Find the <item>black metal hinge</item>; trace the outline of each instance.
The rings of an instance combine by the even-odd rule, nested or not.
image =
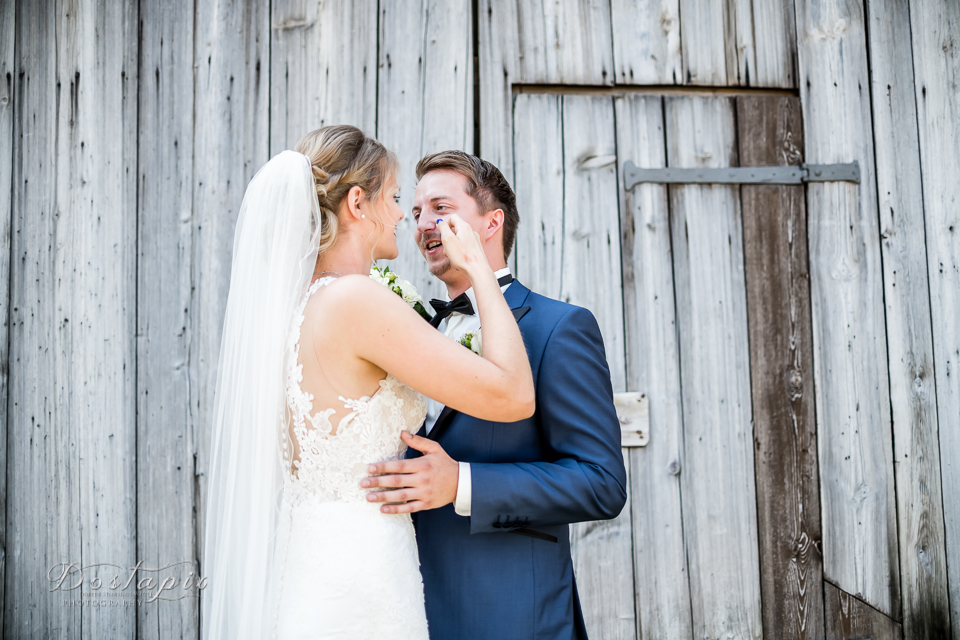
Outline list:
[[[758,184],[781,185],[801,184],[811,182],[846,181],[859,183],[860,179],[859,163],[818,165],[746,167],[712,168],[639,168],[630,160],[624,164],[624,177],[625,189],[629,191],[640,183],[695,184]]]

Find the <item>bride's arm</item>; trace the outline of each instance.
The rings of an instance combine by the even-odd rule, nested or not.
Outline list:
[[[330,286],[326,300],[327,317],[350,344],[354,353],[391,374],[408,386],[441,403],[478,418],[503,422],[517,421],[534,415],[535,397],[529,361],[518,326],[482,251],[478,237],[465,222],[452,220],[456,235],[447,224],[440,225],[445,251],[452,263],[467,272],[475,291],[484,335],[482,357],[442,334],[427,323],[398,296],[387,288],[363,276],[349,276]]]

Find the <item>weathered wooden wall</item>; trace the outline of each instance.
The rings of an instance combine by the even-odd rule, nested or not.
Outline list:
[[[103,609],[68,607],[48,591],[47,572],[57,562],[161,565],[185,560],[200,573],[210,415],[236,216],[246,184],[263,162],[313,128],[338,121],[359,125],[399,153],[402,207],[411,208],[417,158],[445,147],[476,151],[502,168],[517,190],[522,219],[512,264],[520,279],[537,290],[591,308],[600,320],[616,390],[644,391],[650,400],[650,445],[623,451],[630,475],[629,504],[617,520],[574,526],[575,567],[592,638],[960,638],[960,330],[960,182],[960,47],[960,7],[951,0],[582,0],[275,1],[270,4],[221,0],[106,5],[89,0],[38,5],[20,0],[0,8],[0,185],[0,261],[0,479],[0,582],[2,627],[8,637],[197,637],[199,616],[196,599]],[[620,167],[628,160],[645,167],[860,162],[862,182],[786,187],[641,185],[626,192]],[[430,297],[444,293],[419,260],[409,215],[400,225],[401,257],[392,265]]]
[[[12,191],[2,185],[12,185],[14,130],[13,126],[14,104],[13,86],[15,73],[16,4],[8,2],[0,7],[0,86],[0,151],[3,155],[0,159],[0,601],[4,596],[6,564],[6,523],[7,501],[6,495],[7,439],[8,428],[7,411],[9,372],[9,345],[8,341],[10,313],[9,304],[11,222],[12,218]],[[4,607],[0,606],[0,630],[4,623]]]
[[[50,594],[47,573],[58,562],[103,561],[132,566],[136,556],[136,330],[138,105],[137,56],[138,17],[135,8],[118,4],[43,7],[28,2],[16,5],[14,108],[13,114],[11,259],[9,302],[9,385],[7,433],[5,636],[43,637],[52,630],[65,637],[132,637],[137,627],[134,609],[82,609],[61,606],[62,593]]]

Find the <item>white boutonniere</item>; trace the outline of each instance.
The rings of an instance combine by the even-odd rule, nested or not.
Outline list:
[[[479,328],[475,331],[468,332],[460,338],[459,343],[472,351],[478,355],[482,355],[482,342]]]
[[[387,267],[380,267],[373,263],[370,273],[371,279],[381,283],[389,288],[398,295],[418,313],[428,321],[432,318],[424,306],[424,301],[415,287],[408,281],[401,278]]]

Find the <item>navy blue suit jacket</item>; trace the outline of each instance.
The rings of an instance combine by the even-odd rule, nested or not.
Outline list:
[[[588,310],[535,294],[515,280],[504,295],[518,321],[531,364],[536,392],[536,412],[531,418],[508,424],[482,420],[445,408],[429,435],[454,459],[471,463],[472,501],[470,517],[456,515],[453,505],[414,514],[431,639],[435,640],[586,639],[570,554],[568,523],[617,517],[626,502],[626,474],[620,447],[620,426],[614,409],[611,380],[598,323]]]

